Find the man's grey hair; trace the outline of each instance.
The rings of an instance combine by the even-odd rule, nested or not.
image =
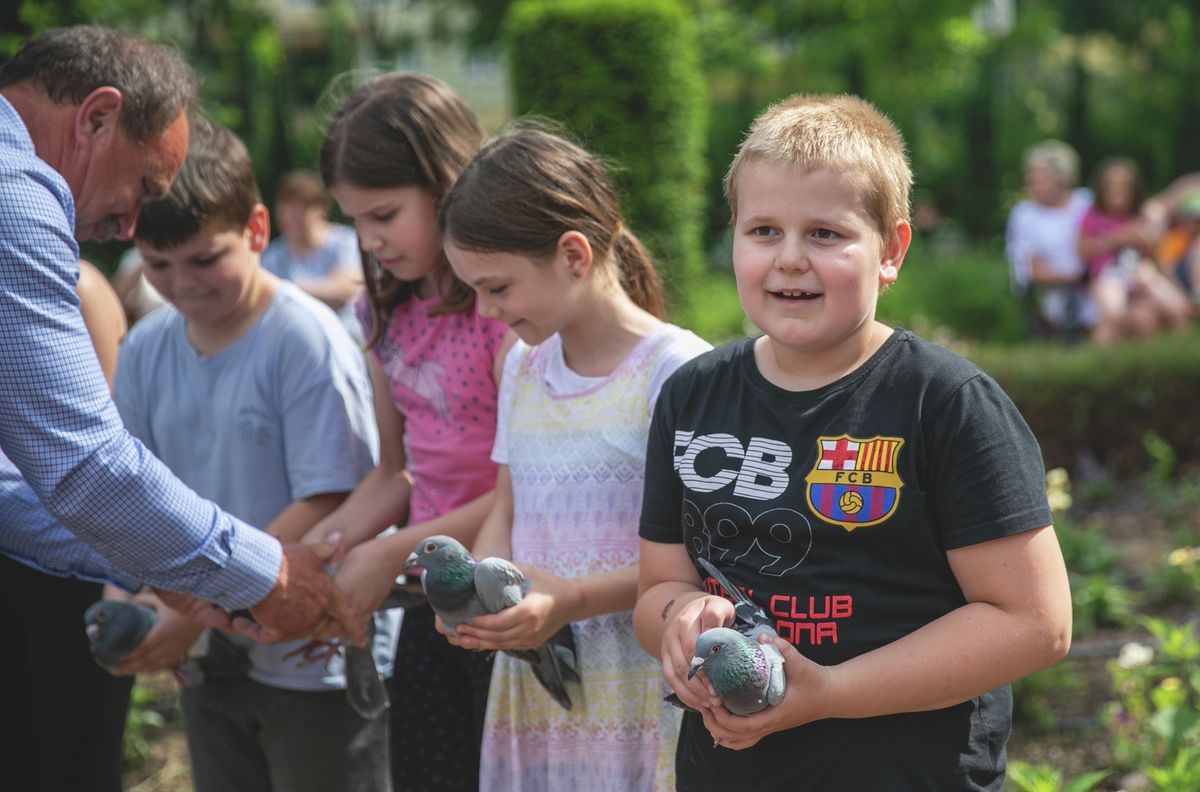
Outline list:
[[[79,25],[48,30],[27,40],[16,54],[0,68],[0,89],[26,80],[39,84],[50,100],[58,104],[81,103],[92,91],[104,86],[116,87],[125,99],[120,117],[122,126],[134,142],[144,143],[163,133],[182,111],[190,111],[197,103],[197,81],[193,71],[177,50],[155,45],[128,34],[100,26]]]

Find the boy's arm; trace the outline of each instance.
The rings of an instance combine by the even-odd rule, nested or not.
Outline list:
[[[346,500],[348,492],[332,492],[319,494],[294,501],[278,514],[264,530],[284,542],[293,542],[298,541],[313,529],[314,525],[333,512]]]
[[[367,356],[374,400],[374,412],[379,438],[379,463],[360,482],[340,508],[317,523],[303,538],[306,543],[322,543],[328,535],[341,534],[341,546],[352,547],[376,535],[390,526],[403,520],[407,514],[412,485],[412,479],[406,468],[406,457],[403,443],[404,419],[395,406],[387,377],[376,357]]]
[[[787,690],[781,704],[747,717],[736,717],[721,709],[704,715],[706,725],[723,747],[748,748],[766,734],[825,718],[858,718],[937,709],[961,703],[1061,659],[1070,647],[1071,605],[1065,566],[1052,526],[1044,527],[947,552],[948,561],[968,603],[887,645],[832,667],[820,667],[800,656],[790,644],[777,640],[786,658]]]

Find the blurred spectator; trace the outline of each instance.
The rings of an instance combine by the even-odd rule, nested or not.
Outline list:
[[[1090,296],[1097,307],[1097,319],[1091,331],[1092,340],[1101,344],[1111,344],[1126,336],[1148,337],[1162,330],[1185,327],[1190,318],[1190,304],[1183,292],[1155,266],[1151,259],[1155,237],[1150,224],[1140,215],[1142,189],[1137,166],[1127,158],[1114,158],[1102,162],[1097,168],[1094,182],[1095,202],[1081,220],[1078,249],[1086,264]]]
[[[362,285],[361,256],[355,231],[347,226],[330,222],[328,217],[329,199],[319,175],[310,171],[292,171],[284,176],[278,187],[274,213],[281,235],[272,242],[262,256],[262,264],[267,270],[284,279],[295,282],[300,288],[336,310],[353,337],[361,344],[361,330],[353,311],[353,300]]]
[[[124,309],[128,325],[132,324],[164,303],[164,299],[149,283],[143,275],[143,261],[136,247],[132,247],[121,256],[113,278],[113,285]]]
[[[1174,213],[1175,221],[1164,236],[1157,249],[1157,259],[1162,270],[1170,277],[1174,278],[1179,285],[1196,300],[1200,301],[1200,189],[1189,191],[1181,196]]]
[[[1077,251],[1077,237],[1080,221],[1091,204],[1091,191],[1077,187],[1080,160],[1075,150],[1062,141],[1048,140],[1028,148],[1022,160],[1027,197],[1016,204],[1010,213],[1006,233],[1006,246],[1014,291],[1028,300],[1032,330],[1043,332],[1075,334],[1092,325],[1096,310],[1087,295],[1084,284],[1084,264]]]

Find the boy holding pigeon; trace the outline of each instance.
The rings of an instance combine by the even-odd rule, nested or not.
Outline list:
[[[187,484],[248,523],[295,541],[335,509],[373,467],[377,438],[364,359],[331,309],[259,266],[269,235],[268,213],[260,199],[248,150],[229,130],[198,119],[193,123],[187,159],[165,198],[143,204],[134,237],[145,264],[145,277],[170,303],[137,322],[120,350],[114,398],[126,427]],[[347,702],[344,658],[308,664],[294,650],[304,643],[262,644],[214,632],[199,666],[203,679],[182,689],[181,700],[196,791],[255,790],[386,792],[391,789],[387,715],[364,718]],[[120,665],[122,674],[174,667],[201,629],[173,611],[161,607],[156,625]],[[399,613],[376,614],[373,652],[385,675],[392,669]]]
[[[642,647],[662,660],[665,679],[683,704],[697,711],[686,714],[677,753],[678,789],[873,789],[1002,790],[1011,717],[1010,681],[1059,660],[1069,648],[1072,614],[1065,568],[1050,520],[1039,447],[1024,421],[997,384],[972,364],[909,333],[875,321],[879,293],[896,280],[912,235],[907,215],[911,172],[900,133],[873,105],[851,96],[797,96],[768,109],[754,122],[725,179],[733,218],[735,271],[742,308],[764,335],[725,346],[685,364],[665,385],[653,416],[647,459],[636,627]],[[783,693],[771,687],[769,652],[738,664],[714,660],[714,654],[747,649],[740,640],[702,633],[728,625],[783,655]],[[761,694],[765,707],[744,716],[729,711],[731,699]],[[699,572],[698,559],[709,561],[717,574]]]

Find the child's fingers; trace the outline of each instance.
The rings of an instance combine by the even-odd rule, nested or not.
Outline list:
[[[695,675],[689,680],[687,676],[692,656],[683,649],[683,641],[669,641],[663,653],[664,677],[683,703],[697,709],[712,706],[717,700],[706,679],[701,675]]]

